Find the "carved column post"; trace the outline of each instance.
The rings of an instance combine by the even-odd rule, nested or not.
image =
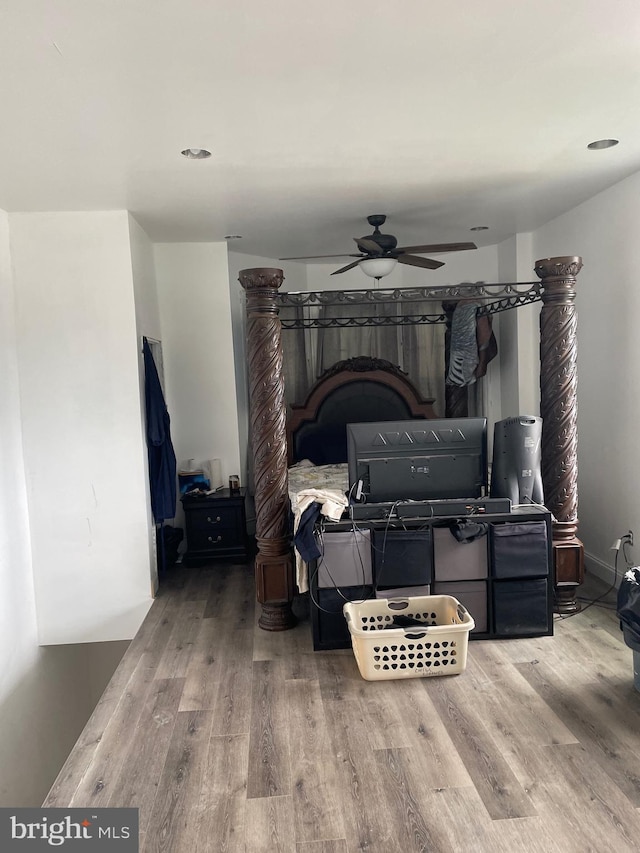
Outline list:
[[[542,474],[545,503],[557,520],[553,525],[553,545],[556,591],[556,609],[562,613],[574,612],[580,608],[576,598],[577,589],[584,579],[583,545],[576,536],[578,527],[577,464],[577,353],[575,296],[576,278],[582,267],[582,258],[573,256],[538,260],[534,269],[543,284],[542,299],[543,305],[540,318],[540,358],[541,415],[543,419],[542,448]]]
[[[468,399],[469,399],[468,387],[453,385],[446,383],[446,378],[449,372],[451,337],[451,331],[453,314],[457,305],[457,300],[451,301],[442,301],[442,307],[446,317],[445,338],[445,417],[467,417],[469,409]]]
[[[282,362],[281,326],[275,301],[278,289],[284,280],[282,269],[256,268],[239,271],[239,281],[246,292],[247,330],[247,350],[251,425],[254,460],[257,554],[255,568],[257,601],[263,606],[258,625],[265,630],[281,632],[297,624],[291,608],[294,591],[293,563],[288,535],[289,508],[287,472],[286,419]]]

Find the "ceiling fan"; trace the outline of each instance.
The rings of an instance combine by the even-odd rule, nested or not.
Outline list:
[[[341,274],[359,265],[365,274],[377,279],[389,274],[397,262],[402,264],[429,269],[436,269],[444,265],[442,261],[417,256],[423,253],[439,253],[476,249],[476,244],[471,242],[449,243],[398,247],[396,236],[381,233],[379,229],[386,220],[386,215],[376,214],[367,217],[367,221],[374,229],[373,233],[361,238],[353,238],[359,250],[359,254],[348,254],[282,258],[278,260],[308,260],[312,259],[348,257],[358,259],[331,273],[334,275]]]

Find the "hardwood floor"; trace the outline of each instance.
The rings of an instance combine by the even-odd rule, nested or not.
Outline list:
[[[554,638],[470,642],[466,671],[460,675],[376,682],[361,679],[351,651],[314,652],[304,598],[297,602],[302,621],[293,631],[271,634],[257,628],[252,570],[247,566],[217,565],[194,570],[174,568],[43,805],[53,807],[138,806],[142,851],[177,853],[413,853],[496,853],[518,851],[572,853],[640,851],[640,695],[633,687],[632,653],[623,642],[614,613],[593,606],[577,616],[556,621]]]

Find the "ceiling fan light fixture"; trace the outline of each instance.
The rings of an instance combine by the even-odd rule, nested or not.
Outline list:
[[[391,273],[397,264],[397,259],[390,257],[383,257],[381,258],[370,258],[360,261],[359,268],[369,277],[379,279]]]
[[[202,148],[187,148],[179,152],[186,158],[192,160],[199,160],[206,159],[211,157],[211,152],[206,149]]]
[[[591,150],[600,150],[610,148],[615,146],[619,144],[619,140],[613,139],[602,139],[591,142],[586,147]]]

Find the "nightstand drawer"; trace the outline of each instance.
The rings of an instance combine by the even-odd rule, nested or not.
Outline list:
[[[234,546],[240,544],[243,538],[244,532],[236,527],[218,527],[215,529],[203,529],[200,527],[187,527],[187,541],[189,550],[207,550],[213,548],[220,547],[223,542],[225,546]]]
[[[221,507],[212,506],[191,510],[188,515],[188,526],[193,533],[209,536],[215,531],[220,532],[224,530],[228,531],[239,530],[242,523],[242,512],[240,507]]]

